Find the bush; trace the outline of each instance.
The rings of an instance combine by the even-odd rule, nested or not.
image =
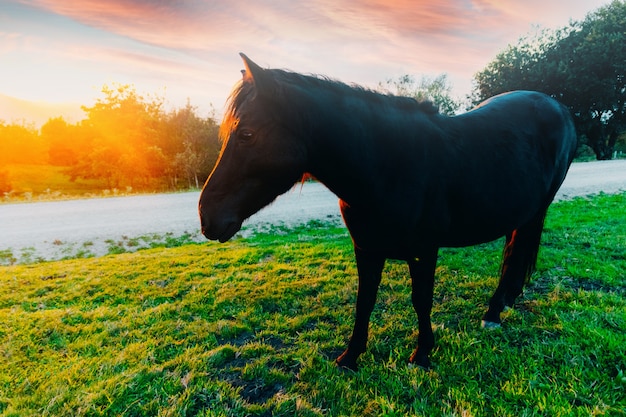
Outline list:
[[[3,170],[1,171],[0,172],[0,194],[8,193],[12,191],[12,186],[10,180],[9,173],[7,170]]]

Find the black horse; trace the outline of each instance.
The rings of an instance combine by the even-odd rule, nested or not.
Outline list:
[[[342,215],[353,241],[359,278],[354,329],[346,351],[336,360],[339,366],[356,369],[358,356],[366,350],[370,314],[373,309],[386,258],[406,260],[412,280],[412,301],[419,323],[418,344],[409,361],[429,368],[428,354],[435,344],[430,319],[438,248],[469,246],[506,236],[500,281],[483,318],[483,326],[499,326],[502,309],[513,304],[535,266],[546,211],[567,173],[576,149],[575,129],[568,110],[553,99],[537,92],[517,91],[493,97],[466,114],[450,117],[439,114],[431,103],[386,95],[323,78],[274,69],[263,69],[241,53],[245,66],[241,82],[234,87],[220,131],[223,144],[221,155],[200,196],[199,209],[203,234],[209,239],[228,240],[240,229],[243,221],[289,189],[305,175],[312,175],[338,196]]]

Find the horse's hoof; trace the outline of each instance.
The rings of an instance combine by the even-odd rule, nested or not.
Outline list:
[[[338,367],[343,370],[347,370],[355,372],[358,370],[358,366],[356,362],[356,359],[352,358],[350,354],[346,351],[341,355],[337,358],[335,362]]]
[[[496,329],[501,328],[501,324],[499,323],[483,320],[481,322],[481,327],[485,329]]]
[[[409,360],[409,365],[416,366],[423,370],[427,371],[431,369],[431,365],[428,356],[422,355],[417,355],[413,354]]]
[[[355,365],[354,367],[346,365],[342,365],[337,362],[336,361],[337,369],[343,373],[352,374],[357,372],[358,370],[358,366]]]

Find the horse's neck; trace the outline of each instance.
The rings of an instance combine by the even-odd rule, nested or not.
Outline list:
[[[415,129],[424,129],[420,121],[425,123],[426,116],[416,114],[412,117],[401,117],[402,115],[381,112],[378,108],[353,101],[341,100],[339,105],[332,108],[320,109],[319,123],[312,128],[310,173],[323,183],[340,198],[351,205],[368,204],[368,198],[374,198],[388,186],[389,179],[395,175],[402,176],[401,168],[395,162],[406,158],[408,152],[415,161],[415,169],[418,169],[420,158],[426,157],[425,141],[408,141],[407,136],[415,133]]]

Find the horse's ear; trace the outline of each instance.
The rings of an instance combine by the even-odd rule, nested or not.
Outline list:
[[[267,70],[265,70],[251,60],[244,54],[240,53],[244,63],[245,68],[242,72],[244,82],[249,81],[253,83],[256,87],[257,91],[262,92],[271,92],[274,82]]]

